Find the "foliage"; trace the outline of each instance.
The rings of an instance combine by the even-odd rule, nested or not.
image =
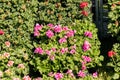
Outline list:
[[[119,74],[120,76],[120,43],[116,43],[113,45],[113,49],[112,49],[115,53],[111,58],[110,56],[110,61],[111,62],[107,63],[107,66],[113,67],[114,68],[113,79],[119,79],[120,78]]]
[[[65,25],[70,24],[76,20],[81,20],[79,19],[83,20],[85,19],[91,21],[92,21],[91,6],[91,1],[89,0],[47,0],[43,1],[41,0],[39,4],[39,8],[38,13],[39,17],[39,21],[41,24],[45,23],[49,24],[48,23],[60,24],[64,24]],[[81,2],[86,2],[88,3],[86,7],[82,8],[80,8],[80,3],[83,3]],[[85,15],[86,14],[88,15]]]
[[[110,0],[109,3],[110,8],[109,17],[110,19],[108,27],[109,33],[111,33],[113,37],[117,37],[117,40],[120,41],[120,14],[119,16],[120,12],[120,1],[118,0],[114,1],[116,0],[112,1]]]
[[[0,0],[0,79],[5,80],[30,80],[35,78],[33,77],[39,77],[37,78],[35,79],[41,79],[40,77],[44,77],[42,78],[46,80],[50,78],[50,79],[54,79],[55,73],[57,77],[57,75],[61,75],[60,79],[61,78],[63,73],[65,79],[71,78],[70,76],[76,75],[73,79],[77,77],[83,77],[87,80],[88,78],[92,79],[97,77],[97,73],[95,72],[92,78],[92,75],[88,73],[88,69],[97,66],[101,66],[101,62],[104,58],[101,56],[99,56],[100,52],[99,47],[100,47],[100,43],[97,37],[97,30],[92,22],[91,23],[92,19],[91,17],[92,15],[90,11],[91,4],[90,0],[37,0]],[[46,24],[48,23],[54,23],[54,27],[56,24],[60,24],[62,28],[66,25],[67,25],[70,30],[55,33],[54,30],[49,28]],[[36,31],[33,37],[33,31],[35,31],[34,27],[35,23],[43,23],[43,27],[41,31],[40,29],[40,34]],[[50,50],[52,47],[56,47],[57,52],[54,52],[50,53],[54,56],[49,56],[49,51],[47,55],[44,50]],[[66,47],[66,52],[68,47],[68,51],[61,55],[60,49],[61,49]],[[44,52],[43,54],[39,51],[38,50],[38,55],[34,48],[38,48],[39,50],[42,48]],[[52,77],[48,77],[48,73],[50,72],[52,71],[54,72],[54,76]],[[50,29],[54,33],[54,37],[53,34],[46,33],[46,31]],[[73,71],[73,75],[72,73],[65,73],[69,69]],[[42,74],[36,76],[37,72],[37,71]],[[69,38],[63,36],[67,34]],[[84,69],[83,72],[80,72],[81,69]],[[61,43],[58,42],[59,38],[60,40]],[[83,73],[83,75],[80,75],[80,73]],[[65,38],[65,39],[61,39],[61,38]],[[50,57],[52,57],[51,59],[50,61]],[[84,76],[84,75],[84,74],[88,76]],[[79,21],[76,20],[81,20]],[[40,48],[37,47],[42,47]]]
[[[4,72],[1,78],[3,79],[1,80],[11,80],[16,77],[18,78],[22,78],[24,76],[29,74],[29,65],[30,58],[29,58],[33,48],[32,44],[31,37],[30,37],[33,30],[33,28],[34,24],[37,19],[36,16],[37,8],[37,4],[38,4],[37,0],[30,0],[32,1],[26,0],[0,0],[0,29],[4,31],[4,35],[0,35],[0,71]],[[24,66],[22,68],[18,68],[19,63],[20,64],[23,64],[20,66]],[[10,67],[7,65],[8,63],[12,65]],[[10,62],[8,61],[13,61],[13,66],[12,63],[12,62]],[[6,55],[10,55],[11,56],[9,56]]]
[[[42,75],[47,75],[51,72],[55,73],[59,72],[64,73],[68,70],[72,70],[74,74],[78,74],[78,73],[80,70],[85,71],[85,74],[89,72],[88,71],[87,69],[97,66],[101,66],[101,62],[99,62],[103,60],[103,58],[104,57],[100,56],[100,52],[99,47],[100,47],[100,43],[97,36],[97,30],[95,27],[95,25],[88,21],[76,21],[75,23],[68,25],[70,26],[47,24],[49,25],[40,25],[36,24],[35,28],[34,26],[34,35],[36,30],[37,28],[40,34],[36,36],[35,34],[34,36],[36,37],[33,43],[33,44],[35,47],[33,58],[30,63],[34,66],[34,69],[39,71]],[[51,37],[48,36],[48,30],[50,34],[51,36],[51,32],[53,33]],[[56,32],[56,27],[58,31],[59,30],[60,31]],[[88,32],[87,34],[86,36],[86,32]]]

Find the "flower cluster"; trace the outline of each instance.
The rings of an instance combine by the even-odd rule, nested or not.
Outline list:
[[[2,30],[0,30],[0,35],[4,35],[4,31]]]
[[[71,59],[70,65],[76,61],[72,58],[76,56],[78,56],[78,59],[77,57],[75,58],[79,60],[76,62],[79,63],[73,66],[78,66],[79,64],[83,65],[81,66],[81,70],[78,71],[80,72],[76,72],[77,76],[81,78],[83,78],[87,76],[86,72],[87,70],[87,66],[88,64],[92,64],[92,60],[95,60],[91,58],[90,55],[88,55],[86,54],[87,52],[88,54],[92,47],[91,43],[89,41],[93,39],[93,34],[91,30],[87,30],[81,31],[84,33],[79,34],[78,30],[75,29],[75,27],[69,26],[63,26],[59,24],[57,25],[55,25],[51,23],[48,24],[43,26],[42,27],[39,31],[39,34],[42,34],[34,37],[37,37],[39,41],[39,43],[37,42],[33,42],[37,44],[35,47],[34,52],[35,53],[34,58],[36,58],[34,62],[39,66],[37,67],[35,68],[41,71],[41,72],[46,74],[47,73],[47,75],[56,79],[56,80],[60,80],[61,79],[66,75],[70,76],[71,78],[75,78],[75,76],[73,72],[74,69],[70,67],[66,59]],[[86,38],[81,41],[78,40],[83,39],[79,37],[81,36],[78,37],[78,35],[82,35],[82,37]],[[93,77],[97,77],[97,72],[95,73],[93,73]],[[64,74],[63,70],[67,70],[65,69],[69,70],[65,73]],[[34,27],[34,31],[36,30],[36,26]],[[80,53],[79,50],[82,51],[83,54]],[[44,69],[46,69],[49,71],[47,72],[45,71]],[[43,70],[40,66],[42,65],[43,66]],[[40,25],[41,24],[36,23],[36,25]],[[46,64],[50,65],[48,66],[44,65]],[[41,37],[44,36],[44,38]],[[79,42],[81,43],[76,43]],[[41,64],[39,64],[40,62]],[[81,57],[83,58],[80,58]]]
[[[108,57],[113,57],[116,53],[113,51],[109,51],[108,53]]]
[[[40,35],[39,30],[43,29],[42,28],[42,25],[40,25],[37,23],[34,28],[34,36],[39,36]]]
[[[81,2],[80,5],[79,5],[82,10],[81,14],[85,16],[88,16],[88,11],[84,10],[87,6],[88,8],[88,4],[90,3],[86,2]]]

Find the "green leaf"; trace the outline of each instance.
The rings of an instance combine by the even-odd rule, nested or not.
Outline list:
[[[117,64],[120,68],[120,62],[119,62]]]
[[[115,73],[113,77],[113,79],[119,79],[119,74]]]

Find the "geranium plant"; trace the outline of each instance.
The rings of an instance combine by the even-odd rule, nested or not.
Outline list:
[[[119,17],[120,11],[119,12],[120,8],[120,1],[118,0],[112,1],[110,0],[109,3],[110,8],[109,17],[110,19],[108,27],[109,33],[111,33],[113,37],[116,37],[118,42],[119,40],[120,42],[120,15]]]
[[[91,5],[92,5],[91,0],[46,0],[44,1],[39,1],[39,9],[38,11],[40,23],[45,23],[49,24],[47,23],[62,24],[66,25],[71,24],[76,20],[83,20],[85,19],[90,21],[92,20]]]
[[[110,58],[110,62],[106,64],[108,65],[107,66],[114,68],[113,69],[113,74],[112,78],[115,79],[119,79],[120,78],[119,74],[120,76],[120,43],[115,43],[113,46],[112,50],[108,52],[108,57]]]
[[[50,77],[51,76],[57,79],[62,78],[65,76],[62,74],[66,73],[70,74],[73,77],[80,77],[85,78],[83,77],[87,76],[88,71],[87,69],[92,67],[99,66],[101,65],[100,61],[104,60],[102,56],[99,56],[100,52],[99,50],[100,44],[99,40],[98,42],[97,33],[96,35],[97,30],[95,27],[95,25],[87,21],[81,22],[83,21],[77,21],[71,25],[65,26],[58,24],[52,24],[44,25],[36,23],[35,25],[33,35],[34,33],[34,40],[33,44],[35,47],[33,54],[33,58],[30,63],[34,66],[34,69],[39,71],[41,75],[47,75],[51,73]],[[67,72],[67,70],[70,70],[70,72]],[[39,35],[36,35],[36,31],[37,33]],[[93,30],[94,28],[94,32]],[[75,75],[76,74],[78,75]]]

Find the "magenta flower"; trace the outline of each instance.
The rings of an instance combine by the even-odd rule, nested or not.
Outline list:
[[[68,38],[66,35],[63,37],[67,39]]]
[[[46,35],[49,39],[50,38],[54,36],[54,33],[50,30],[49,29],[46,33]]]
[[[70,30],[66,33],[67,38],[68,37],[70,37],[74,36],[75,32],[76,31]]]
[[[86,65],[85,64],[87,63],[82,61],[82,70],[85,70],[86,69]]]
[[[72,77],[74,77],[74,75],[72,71],[73,70],[69,70],[65,73],[71,76]]]
[[[72,73],[72,70],[69,69],[66,73],[68,74]]]
[[[54,61],[53,60],[55,59],[55,55],[51,55],[49,56],[50,60]]]
[[[63,78],[63,74],[61,73],[56,73],[54,76],[56,80],[59,80]]]
[[[62,30],[61,25],[57,25],[54,27],[54,31],[57,33],[60,33]]]
[[[39,36],[40,35],[39,31],[34,31],[34,36]]]
[[[36,24],[34,27],[34,31],[37,31],[42,29],[42,25],[41,25],[37,23]]]
[[[87,31],[83,34],[86,36],[90,38],[92,38],[92,32],[88,31]]]
[[[95,78],[97,78],[98,74],[99,73],[95,72],[91,75]]]
[[[86,66],[84,65],[82,65],[82,70],[86,70]]]
[[[56,48],[51,48],[51,51],[56,52]]]
[[[77,51],[74,49],[73,49],[69,51],[71,52],[69,53],[73,54]]]
[[[64,31],[68,31],[70,29],[66,26],[65,26],[61,29]]]
[[[80,70],[78,73],[78,77],[80,77],[84,78],[86,76],[84,72]]]
[[[91,58],[87,56],[82,56],[82,58],[83,58],[85,62],[91,62]]]
[[[62,43],[67,42],[66,38],[62,38],[60,39],[59,40],[60,45]]]
[[[46,25],[48,26],[52,29],[54,26],[52,23],[50,23]]]
[[[35,49],[34,52],[34,53],[43,54],[43,52],[42,48],[39,48],[39,47]]]
[[[51,51],[47,50],[45,51],[47,55],[50,55],[51,53]]]
[[[68,52],[68,48],[63,48],[59,51],[63,54],[66,52]]]
[[[90,49],[91,45],[88,41],[84,41],[84,43],[82,47],[83,51],[86,51]]]

